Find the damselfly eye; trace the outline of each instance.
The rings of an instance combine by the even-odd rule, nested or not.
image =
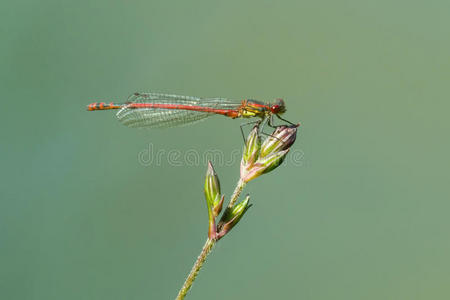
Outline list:
[[[285,105],[283,100],[281,99],[276,99],[275,104],[274,102],[271,106],[271,112],[275,114],[280,114],[284,113],[286,109],[285,110]]]
[[[273,113],[277,113],[280,107],[278,104],[275,104],[271,106],[271,110]]]

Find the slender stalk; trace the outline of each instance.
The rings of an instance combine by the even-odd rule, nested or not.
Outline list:
[[[246,184],[241,178],[240,178],[233,193],[231,197],[230,203],[228,204],[228,208],[230,208],[234,207],[234,206],[242,191]]]
[[[210,252],[217,241],[216,239],[207,239],[200,254],[197,259],[189,274],[184,283],[177,296],[176,300],[181,300],[185,297],[192,285],[196,278],[196,277]],[[227,208],[228,212],[235,204],[241,193],[246,183],[242,180],[240,178],[233,193],[230,200],[230,203]]]
[[[192,285],[196,277],[202,266],[206,260],[207,257],[211,251],[216,241],[211,239],[207,239],[200,254],[197,259],[188,276],[185,281],[176,298],[176,300],[181,300],[185,297]]]

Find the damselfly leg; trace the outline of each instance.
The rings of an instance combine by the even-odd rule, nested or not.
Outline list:
[[[267,136],[267,137],[271,137],[276,139],[284,143],[285,142],[276,137],[272,134],[271,134],[264,132],[264,123],[267,123],[268,126],[276,130],[278,128],[284,126],[288,127],[292,127],[293,126],[297,127],[301,124],[295,124],[289,121],[282,118],[277,114],[271,114],[269,117],[264,120],[263,125],[262,127],[261,125],[260,133]],[[285,124],[278,125],[274,125],[273,119],[274,115],[280,119],[281,120],[287,123],[287,125]]]
[[[262,123],[264,127],[264,122],[266,122],[267,117],[266,119],[262,119],[254,121],[244,123],[240,125],[240,128],[241,134],[243,138],[244,144],[246,143],[246,138],[244,133],[244,129],[243,128],[249,125],[258,125],[258,126]]]
[[[285,125],[285,124],[278,125],[274,125],[274,122],[273,117],[275,116],[280,120],[290,125],[291,126],[295,126],[298,124],[295,124],[281,117],[280,115],[276,114],[272,114],[271,116],[270,114],[268,125],[273,128],[276,128],[280,126]]]

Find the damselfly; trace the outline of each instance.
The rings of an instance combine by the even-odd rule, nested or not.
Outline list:
[[[137,128],[145,127],[154,128],[164,128],[184,125],[202,120],[213,115],[221,115],[232,118],[260,118],[255,122],[267,121],[269,126],[273,126],[273,117],[275,116],[291,125],[292,123],[280,117],[286,110],[285,104],[282,99],[277,99],[271,103],[266,103],[255,100],[248,100],[234,101],[223,98],[204,98],[166,94],[156,93],[134,93],[128,99],[128,101],[122,104],[99,102],[92,103],[87,106],[88,111],[101,110],[118,109],[116,116],[121,123],[127,126]]]

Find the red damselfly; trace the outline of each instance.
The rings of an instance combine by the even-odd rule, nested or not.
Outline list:
[[[221,115],[232,118],[260,118],[256,122],[267,121],[269,126],[273,126],[273,115],[290,124],[293,124],[279,116],[286,111],[285,102],[281,99],[277,99],[271,103],[266,103],[255,100],[248,100],[234,101],[223,98],[204,98],[166,94],[156,93],[134,93],[128,99],[128,101],[122,104],[99,102],[92,103],[87,106],[88,111],[118,109],[116,116],[121,123],[127,126],[137,128],[147,127],[150,128],[164,128],[184,125],[202,120],[210,116],[217,115]]]

